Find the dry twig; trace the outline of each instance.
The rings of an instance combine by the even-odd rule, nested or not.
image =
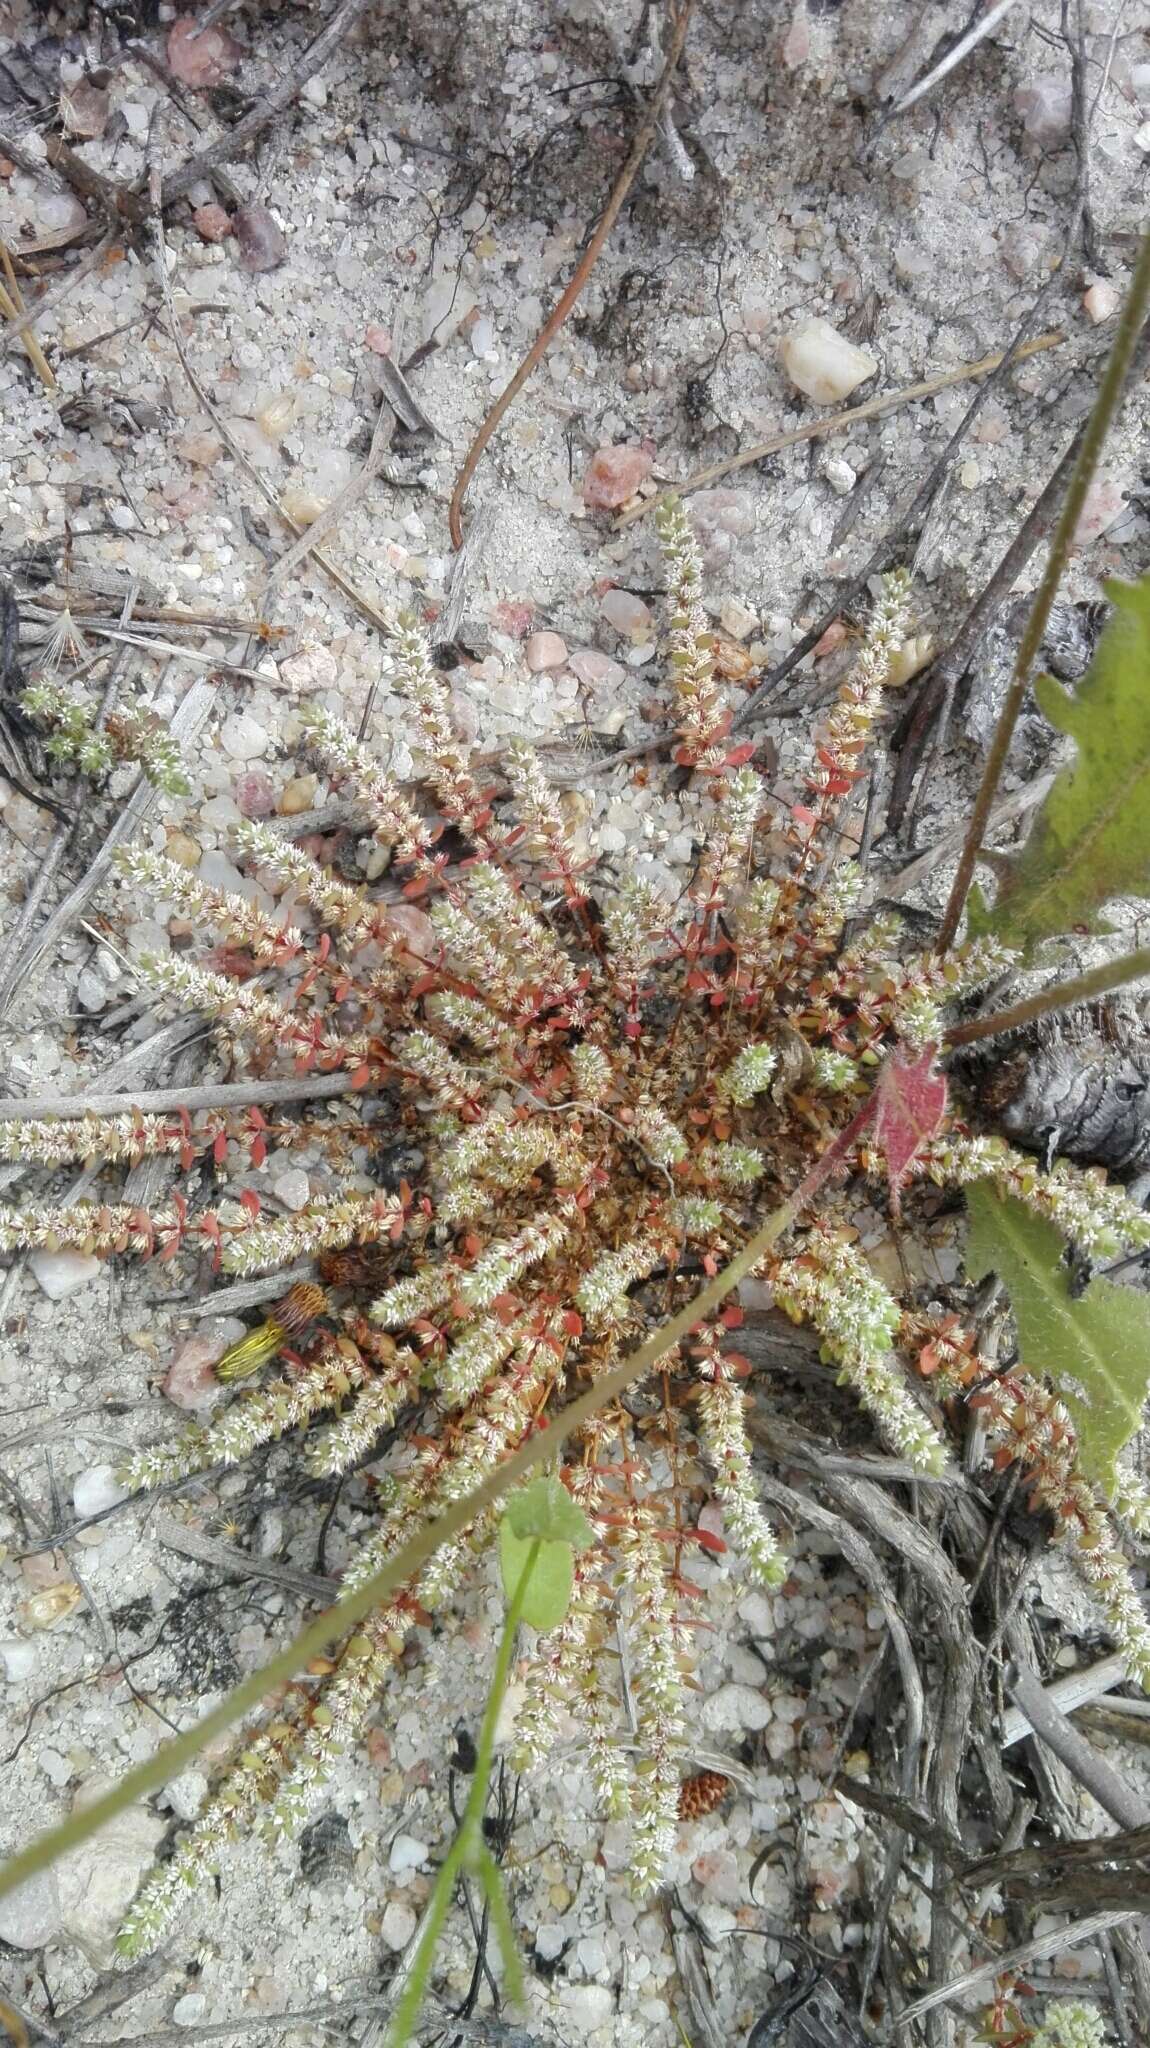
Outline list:
[[[253,143],[297,97],[310,78],[315,75],[348,35],[365,10],[369,0],[341,0],[324,25],[277,84],[258,96],[250,111],[225,134],[186,161],[162,180],[162,204],[165,210],[177,199],[184,197],[195,184],[214,173]]]
[[[930,1990],[904,2008],[893,2024],[900,2032],[939,2007],[966,1999],[972,1993],[992,1984],[996,1978],[1024,1976],[1033,1964],[1063,1951],[1097,1939],[1109,1930],[1121,1927],[1138,1917],[1135,1912],[1110,1911],[1091,1915],[1067,1926],[1051,1930]]]
[[[1061,330],[1039,336],[1012,351],[1004,349],[941,374],[877,396],[844,411],[807,422],[797,429],[781,433],[692,473],[686,480],[671,486],[680,497],[708,486],[722,478],[797,445],[847,431],[863,421],[882,416],[912,402],[930,398],[947,389],[991,374],[1001,369],[1009,357],[1015,363],[1062,344],[1067,338]],[[618,530],[647,515],[653,508],[655,499],[647,499],[618,513],[612,525]]]
[[[657,133],[661,116],[684,48],[694,0],[681,0],[662,74],[648,102],[646,113],[603,213],[570,280],[522,362],[486,416],[469,449],[453,489],[449,510],[449,528],[455,549],[462,547],[462,505],[473,475],[491,436],[558,334],[583,291],[636,176]]]
[[[1122,1828],[1130,1830],[1150,1828],[1150,1806],[1131,1789],[1094,1746],[1071,1723],[1031,1668],[1018,1666],[1010,1692],[1015,1705],[1025,1717],[1034,1735],[1051,1748],[1071,1773]]]

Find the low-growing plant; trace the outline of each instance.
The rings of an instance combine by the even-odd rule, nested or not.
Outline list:
[[[864,915],[846,830],[887,682],[911,627],[907,578],[885,578],[852,667],[816,732],[802,785],[780,803],[733,740],[702,599],[699,556],[682,508],[670,502],[659,518],[668,576],[675,758],[707,795],[698,864],[677,902],[635,875],[599,875],[529,747],[512,741],[497,787],[456,734],[422,626],[397,617],[391,654],[422,756],[418,786],[404,787],[326,710],[310,714],[307,742],[390,859],[399,899],[347,883],[265,824],[239,827],[235,847],[276,908],[210,886],[158,853],[128,849],[121,873],[204,934],[202,954],[142,961],[142,986],[207,1016],[253,1099],[246,1109],[0,1124],[0,1155],[58,1164],[170,1156],[193,1178],[152,1210],[109,1199],[0,1209],[0,1248],[50,1247],[175,1259],[190,1246],[237,1278],[316,1262],[219,1368],[234,1383],[282,1356],[274,1377],[238,1395],[215,1421],[138,1453],[127,1476],[145,1489],[244,1458],[259,1445],[300,1431],[310,1470],[325,1477],[361,1468],[394,1428],[378,1522],[344,1580],[359,1614],[324,1680],[294,1689],[250,1736],[206,1810],[137,1898],[121,1938],[126,1954],[152,1945],[239,1825],[295,1830],[376,1703],[408,1630],[453,1597],[493,1530],[500,1478],[546,1458],[595,1537],[576,1557],[564,1618],[540,1637],[517,1726],[517,1762],[539,1761],[574,1712],[605,1812],[633,1822],[632,1872],[640,1889],[656,1882],[677,1828],[687,1748],[685,1703],[700,1596],[691,1556],[724,1547],[698,1512],[711,1496],[748,1574],[777,1588],[787,1565],[755,1492],[737,1305],[721,1298],[750,1269],[786,1314],[816,1331],[829,1370],[850,1387],[909,1472],[944,1469],[950,1405],[981,1408],[993,1460],[1021,1465],[1089,1586],[1134,1675],[1150,1683],[1150,1631],[1130,1579],[1118,1525],[1150,1529],[1150,1502],[1125,1457],[1150,1374],[1150,1315],[1140,1293],[1072,1284],[1062,1249],[1095,1259],[1150,1248],[1150,1218],[1097,1172],[1036,1164],[952,1105],[941,1065],[949,1006],[1007,972],[1036,930],[1012,930],[1008,892],[986,931],[944,951],[910,949],[896,917]],[[868,1260],[855,1224],[860,1184],[908,1228],[929,1211],[934,1189],[976,1188],[976,1264],[1005,1281],[1018,1319],[1019,1353],[1003,1370],[959,1311],[899,1298]],[[1078,736],[1147,684],[1146,602],[1125,600],[1079,700]],[[272,1146],[321,1146],[337,1185],[288,1216],[267,1216],[250,1178]],[[382,1108],[389,1136],[413,1142],[422,1166],[382,1188],[365,1172]],[[324,1076],[323,1101],[265,1114],[259,1086],[285,1074]],[[633,1725],[623,1741],[615,1632],[627,1636]],[[642,1363],[650,1368],[639,1402],[619,1395]],[[203,1160],[228,1191],[209,1203]]]

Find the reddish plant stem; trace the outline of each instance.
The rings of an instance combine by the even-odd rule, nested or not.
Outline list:
[[[520,365],[482,423],[468,451],[454,487],[448,515],[452,543],[456,551],[463,546],[462,503],[485,448],[506,413],[549,348],[582,293],[653,140],[684,46],[695,0],[683,0],[675,22],[666,61],[625,164],[612,191],[606,207],[569,282]]]
[[[941,955],[947,952],[955,939],[1014,731],[1090,485],[1094,477],[1105,440],[1120,404],[1132,358],[1150,301],[1150,232],[1146,230],[1123,308],[1113,348],[1093,407],[1050,548],[1047,564],[1018,650],[1008,691],[996,726],[935,949]]]
[[[1071,981],[1054,985],[1006,1009],[952,1027],[944,1034],[947,1046],[963,1045],[1019,1028],[1041,1017],[1070,1007],[1150,974],[1150,948],[1143,948],[1107,963]]]

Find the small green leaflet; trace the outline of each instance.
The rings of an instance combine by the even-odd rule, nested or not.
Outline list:
[[[1069,1272],[1061,1261],[1065,1243],[1057,1230],[1014,1198],[1000,1198],[987,1182],[975,1182],[966,1190],[970,1224],[965,1264],[970,1279],[979,1280],[993,1269],[1008,1291],[1017,1326],[1021,1361],[1033,1374],[1046,1376],[1070,1412],[1078,1437],[1080,1469],[1108,1496],[1114,1492],[1116,1457],[1141,1425],[1143,1405],[1150,1390],[1150,1296],[1133,1288],[1094,1278],[1079,1298],[1071,1296]]]
[[[552,1476],[543,1475],[509,1496],[504,1507],[504,1518],[517,1537],[528,1539],[536,1538],[564,1542],[576,1549],[586,1549],[594,1540],[594,1533],[586,1517],[561,1481]]]
[[[520,1611],[521,1618],[541,1631],[553,1628],[565,1617],[572,1590],[574,1550],[586,1548],[594,1540],[591,1526],[562,1483],[553,1477],[539,1477],[508,1499],[500,1524],[500,1561],[505,1595],[510,1601],[517,1589],[535,1544],[539,1547]]]
[[[1038,812],[1026,842],[1017,856],[993,858],[999,886],[992,907],[974,887],[966,906],[971,936],[987,933],[1031,951],[1042,939],[1079,929],[1102,930],[1099,913],[1106,902],[1120,895],[1150,896],[1150,576],[1134,584],[1110,580],[1104,587],[1115,608],[1084,679],[1073,694],[1048,675],[1038,677],[1033,688],[1041,709],[1056,728],[1076,740],[1076,758],[1061,770]]]

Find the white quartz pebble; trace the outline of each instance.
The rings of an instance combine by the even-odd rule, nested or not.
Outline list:
[[[841,401],[878,369],[877,361],[869,352],[856,346],[844,337],[825,319],[813,317],[791,331],[780,343],[779,354],[785,372],[798,389],[818,404],[833,404]]]

